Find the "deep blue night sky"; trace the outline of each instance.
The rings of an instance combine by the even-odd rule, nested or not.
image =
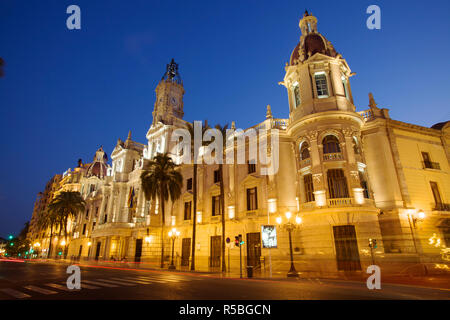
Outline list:
[[[350,80],[357,109],[362,111],[368,104],[367,92],[373,92],[379,107],[388,107],[392,118],[428,127],[438,122],[450,120],[449,102],[450,2],[446,1],[263,1],[259,0],[221,1],[92,1],[76,0],[32,1],[0,0],[0,55],[6,62],[5,77],[0,79],[0,124],[1,142],[0,173],[0,236],[18,232],[31,215],[36,195],[53,175],[75,166],[78,158],[90,163],[96,149],[102,144],[109,155],[119,138],[124,139],[131,128],[135,140],[146,143],[145,134],[150,125],[156,86],[172,57],[180,64],[180,72],[186,91],[184,102],[185,119],[189,121],[207,119],[211,124],[235,121],[238,128],[248,127],[265,120],[265,105],[270,104],[275,117],[288,117],[287,96],[284,87],[277,85],[284,77],[284,66],[300,37],[298,22],[306,8],[319,18],[318,28],[344,57],[356,75]],[[66,27],[66,7],[75,3],[81,7],[81,30],[70,31]],[[367,30],[366,25],[366,9],[371,3],[381,6],[381,30]]]

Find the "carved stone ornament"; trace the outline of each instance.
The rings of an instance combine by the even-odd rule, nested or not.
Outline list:
[[[306,135],[310,141],[316,140],[318,135],[318,131],[316,130],[311,130],[313,131],[308,131],[306,134]]]
[[[350,171],[351,178],[352,177],[355,181],[355,182],[359,181],[359,175],[358,171]]]
[[[315,183],[319,184],[321,181],[322,173],[317,173],[319,174],[313,174],[313,179],[314,183]]]

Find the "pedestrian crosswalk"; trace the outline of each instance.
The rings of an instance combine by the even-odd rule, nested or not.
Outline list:
[[[175,275],[148,274],[144,275],[117,277],[94,279],[81,279],[81,289],[77,290],[77,289],[72,290],[68,288],[65,281],[59,281],[40,284],[32,284],[24,286],[20,288],[0,288],[0,300],[5,299],[23,299],[36,298],[55,295],[59,293],[65,293],[69,292],[73,293],[82,291],[84,289],[90,290],[111,288],[130,287],[144,285],[159,284],[163,284],[201,280],[203,278],[195,277],[186,277]]]

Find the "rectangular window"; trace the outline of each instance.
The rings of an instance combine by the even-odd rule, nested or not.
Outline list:
[[[249,211],[258,209],[257,200],[257,187],[253,187],[255,188],[251,188],[247,189],[247,210]]]
[[[96,219],[98,217],[98,213],[99,207],[96,207],[95,215]]]
[[[430,181],[430,184],[432,191],[435,202],[435,205],[437,209],[440,209],[442,206],[442,201],[438,187],[437,183],[432,181]]]
[[[213,196],[212,199],[212,216],[216,216],[221,214],[221,207],[220,200],[220,196]]]
[[[82,235],[85,235],[86,231],[86,224],[84,224],[83,227]]]
[[[187,190],[192,190],[192,184],[193,180],[194,179],[190,178],[188,179],[187,180],[186,184],[187,186]]]
[[[220,181],[220,170],[218,169],[219,170],[214,170],[214,183],[219,183]]]
[[[103,223],[107,223],[107,219],[108,215],[106,214],[104,215],[104,219]]]
[[[327,173],[328,189],[329,193],[329,197],[330,199],[339,198],[349,198],[348,188],[346,178],[342,169],[329,169]]]
[[[315,201],[314,194],[314,190],[313,183],[312,174],[307,174],[304,176],[304,180],[305,194],[306,202],[310,202]]]
[[[93,222],[92,226],[92,230],[94,230],[96,223],[97,222]]]
[[[88,219],[89,219],[89,209],[86,210],[86,214],[85,218]]]
[[[349,96],[348,85],[348,81],[345,75],[343,74],[341,74],[341,78],[343,86],[345,96],[348,100],[350,99]]]
[[[324,72],[320,72],[322,73],[316,73],[315,76],[315,80],[318,98],[325,98],[329,96],[327,84],[327,80],[326,76]]]
[[[256,164],[254,163],[248,163],[248,172],[249,174],[257,172],[256,171]]]
[[[192,202],[190,201],[184,203],[184,220],[189,220],[191,219],[192,207]]]

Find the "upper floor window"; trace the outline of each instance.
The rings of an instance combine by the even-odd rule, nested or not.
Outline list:
[[[319,72],[314,75],[318,98],[325,98],[329,96],[328,88],[327,84],[327,80],[326,76],[324,72]]]
[[[221,205],[220,196],[213,196],[212,199],[212,216],[216,216],[221,214]]]
[[[257,201],[257,187],[253,187],[255,188],[251,188],[247,189],[247,209],[248,211],[255,210],[258,208]]]
[[[86,210],[86,214],[85,218],[88,219],[89,217],[89,209]]]
[[[309,147],[308,143],[304,142],[303,142],[300,147],[300,156],[301,160],[309,159],[310,157]]]
[[[297,81],[292,85],[292,89],[294,106],[296,108],[301,104],[301,100],[299,84]]]
[[[323,152],[324,154],[331,153],[339,153],[341,152],[339,142],[336,136],[332,135],[327,135],[323,140],[322,142],[323,146]]]
[[[442,201],[438,186],[436,182],[430,181],[430,184],[432,191],[435,203],[435,208],[439,210],[442,206]]]
[[[314,190],[313,183],[312,174],[307,174],[303,176],[306,202],[310,202],[315,201],[314,192],[313,194]]]
[[[192,182],[193,180],[194,179],[191,178],[187,179],[187,181],[186,186],[187,184],[187,190],[192,190]]]
[[[248,172],[249,174],[257,172],[256,171],[256,164],[254,163],[250,163],[249,161],[248,166]]]
[[[184,203],[184,220],[189,220],[191,219],[192,207],[192,202],[190,201]]]
[[[342,74],[341,78],[343,86],[345,97],[348,99],[350,99],[349,91],[348,86],[348,81],[346,77]]]
[[[337,198],[348,198],[349,196],[347,182],[346,178],[342,169],[329,169],[327,173],[327,177],[329,196],[330,199]]]
[[[364,174],[360,171],[358,171],[359,175],[360,183],[361,187],[363,190],[364,198],[365,198],[369,199],[370,197],[369,195],[368,184]]]
[[[423,167],[425,168],[436,169],[440,169],[440,167],[439,163],[435,162],[432,162],[430,156],[428,152],[422,152],[423,163]]]

